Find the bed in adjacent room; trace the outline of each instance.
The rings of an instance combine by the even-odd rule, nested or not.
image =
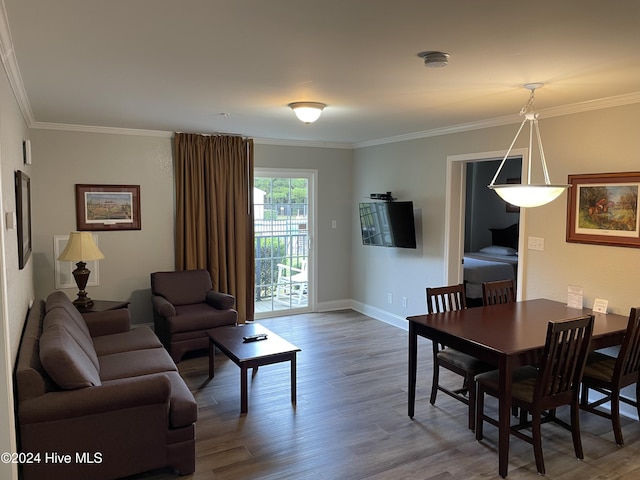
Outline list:
[[[518,224],[514,224],[508,227],[500,229],[490,229],[492,236],[492,245],[482,248],[478,252],[464,253],[464,280],[467,299],[482,300],[482,282],[516,279],[518,263]]]

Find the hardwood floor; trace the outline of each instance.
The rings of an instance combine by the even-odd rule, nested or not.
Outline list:
[[[199,404],[196,450],[196,473],[182,478],[169,471],[152,472],[130,478],[151,480],[186,479],[201,480],[290,479],[294,480],[359,479],[381,480],[386,479],[473,479],[500,478],[497,473],[497,429],[485,425],[485,439],[479,443],[467,426],[466,405],[440,393],[434,407],[428,401],[431,378],[431,348],[428,339],[418,339],[418,385],[415,418],[407,417],[407,332],[352,311],[341,311],[264,319],[259,322],[302,349],[298,356],[298,388],[297,405],[290,404],[289,363],[264,366],[249,381],[249,413],[241,416],[239,397],[239,368],[220,353],[216,353],[216,373],[214,379],[207,381],[207,355],[184,359],[178,366]],[[637,479],[640,475],[640,423],[627,419],[623,425],[625,447],[616,447],[609,421],[581,411],[581,428],[585,458],[582,462],[575,458],[570,433],[553,424],[543,424],[543,448],[547,473],[546,478],[564,480],[603,479]],[[538,478],[531,446],[512,437],[508,479]],[[460,378],[444,370],[440,376],[455,386]],[[487,396],[487,412],[496,406]],[[559,410],[559,416],[568,417],[568,411]]]

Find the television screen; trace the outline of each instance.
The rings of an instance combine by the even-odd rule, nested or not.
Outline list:
[[[364,245],[407,248],[416,248],[416,241],[413,204],[410,200],[402,202],[376,202],[360,203],[359,209],[362,239]]]

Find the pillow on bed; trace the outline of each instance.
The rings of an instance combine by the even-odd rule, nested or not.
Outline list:
[[[480,254],[481,253],[496,255],[503,255],[508,256],[517,255],[517,251],[514,249],[509,247],[492,245],[492,246],[485,247],[479,250]]]

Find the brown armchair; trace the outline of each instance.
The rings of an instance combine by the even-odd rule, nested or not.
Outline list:
[[[151,273],[151,288],[154,317],[155,331],[176,364],[186,352],[208,348],[207,330],[224,325],[235,325],[238,315],[234,308],[236,299],[231,295],[212,290],[211,274],[205,270],[187,270],[182,271],[159,272]]]

